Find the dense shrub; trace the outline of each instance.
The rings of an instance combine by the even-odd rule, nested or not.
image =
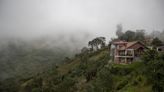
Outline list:
[[[120,90],[121,89],[128,84],[128,80],[124,80],[120,82],[119,82],[117,86],[116,87],[117,90]]]
[[[163,92],[164,90],[164,54],[162,53],[157,53],[156,51],[152,50],[145,52],[145,55],[143,56],[143,60],[147,60],[149,61],[145,62],[146,68],[145,74],[150,82],[152,83],[152,90],[155,92]]]
[[[126,68],[116,67],[112,67],[111,69],[111,73],[117,75],[122,75],[120,76],[129,75],[127,74],[131,73],[132,69],[130,68]]]
[[[42,92],[42,89],[40,88],[34,88],[33,87],[32,92]]]
[[[73,92],[77,90],[75,89],[77,89],[75,85],[76,81],[70,78],[65,78],[67,79],[63,80],[63,82],[62,82],[53,89],[53,92]]]
[[[87,88],[87,92],[112,92],[114,86],[113,83],[113,77],[111,73],[109,68],[105,68],[105,66],[100,72],[99,70],[97,77],[95,81],[93,81],[92,85],[91,85]]]

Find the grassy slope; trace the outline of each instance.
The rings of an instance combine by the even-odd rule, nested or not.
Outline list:
[[[81,64],[80,61],[81,63],[80,57],[77,57],[73,59],[72,62],[64,64],[64,65],[59,66],[59,68],[57,69],[59,73],[59,74],[63,75],[67,75],[69,72],[70,71],[74,70]],[[108,55],[109,53],[107,49],[103,50],[102,50],[95,53],[91,54],[91,56],[89,56],[88,61],[88,67],[90,67],[91,69],[95,66],[92,67],[92,64],[94,64],[94,62],[101,62],[101,59],[105,57],[104,56]],[[89,84],[93,81],[91,81],[87,83],[86,84],[86,80],[84,76],[82,75],[82,76],[75,77],[74,79],[78,81],[79,82],[75,85],[78,87],[78,91],[80,92],[84,92],[83,91],[86,87],[87,85],[91,85]]]
[[[145,76],[141,75],[135,75],[134,71],[135,72],[139,72],[144,66],[142,62],[137,62],[127,65],[113,64],[111,65],[115,68],[123,69],[127,68],[132,70],[132,74],[127,75],[125,76],[115,75],[114,80],[116,85],[119,85],[119,83],[125,80],[128,80],[129,82],[124,87],[119,90],[116,91],[121,92],[151,92],[151,85],[148,85]],[[72,62],[61,66],[61,67],[58,68],[58,70],[61,74],[65,74],[72,70],[73,69],[80,64],[80,60],[79,58],[75,58]],[[105,54],[110,54],[106,51],[108,50],[102,50],[102,51],[90,57],[89,59],[90,63],[92,61],[99,61],[104,55]],[[81,77],[78,78],[79,83],[80,81],[79,85],[81,89],[84,88],[85,85],[90,85],[88,84],[92,82],[89,82],[88,83],[84,82],[85,80],[85,78],[81,76]],[[134,83],[135,81],[136,83],[136,84]],[[131,76],[130,78],[128,77]],[[134,76],[133,74],[134,72]]]
[[[77,66],[80,65],[80,57],[77,57],[73,59],[72,62],[68,63],[65,64],[60,66],[58,69],[59,73],[64,74],[66,74]],[[96,53],[93,53],[96,55],[91,55],[93,56],[89,57],[89,61],[92,62],[93,61],[97,61],[103,57],[104,55],[105,53],[105,55],[109,53],[108,52],[105,48],[105,50],[100,51]]]
[[[113,70],[114,70],[113,76],[114,84],[114,92],[151,92],[151,85],[148,84],[147,81],[146,77],[140,72],[144,67],[143,63],[141,62],[136,62],[128,65],[112,64],[114,63],[109,64],[111,65]],[[109,61],[109,53],[107,49],[105,49],[100,51],[99,51],[89,55],[87,63],[88,70],[95,68],[99,68],[99,67],[96,67],[96,64],[100,64],[103,63],[103,59],[105,61]],[[69,76],[75,75],[76,73],[76,71],[74,75],[74,71],[78,70],[78,68],[80,65],[82,61],[81,62],[81,57],[76,57],[72,59],[71,62],[65,64],[58,67],[57,70],[60,75]],[[79,75],[71,78],[76,81],[76,84],[75,84],[77,88],[76,92],[84,92],[88,85],[92,85],[92,84],[96,79],[98,77],[93,78],[91,81],[87,82],[85,77],[83,73],[82,75]],[[27,84],[28,85],[33,82],[33,79],[31,79],[22,84],[22,85],[20,86],[24,88]],[[53,75],[51,74],[52,75],[47,75],[45,79],[43,81],[48,79],[51,81],[52,78],[53,80]],[[104,67],[108,67],[108,65],[104,65],[106,66],[102,66]],[[100,67],[100,69],[101,70],[102,67]],[[128,73],[123,73],[126,72]],[[21,87],[20,89],[22,89]],[[128,71],[130,72],[127,72]]]
[[[142,62],[134,62],[134,63],[127,65],[125,65],[113,64],[113,67],[123,69],[127,69],[127,68],[133,71],[129,74],[125,76],[123,76],[115,75],[117,76],[113,79],[115,79],[116,85],[122,82],[123,81],[127,80],[128,82],[122,89],[117,92],[151,92],[151,85],[147,84],[147,80],[145,76],[140,73],[141,69],[143,69],[144,66]]]

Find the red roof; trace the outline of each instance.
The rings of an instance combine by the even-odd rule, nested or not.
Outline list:
[[[145,45],[138,41],[134,41],[132,42],[121,42],[116,44],[119,45],[120,45],[124,43],[125,45],[120,48],[119,50],[132,49],[137,49],[141,47],[141,46],[137,46],[133,47],[134,45],[138,43],[138,44],[142,45],[142,47],[147,47]]]
[[[114,41],[113,44],[118,45],[123,44],[127,44],[128,42],[120,40],[118,41]]]

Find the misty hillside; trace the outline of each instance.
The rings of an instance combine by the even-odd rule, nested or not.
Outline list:
[[[163,75],[164,69],[164,52],[157,52],[156,48],[163,45],[163,43],[160,39],[156,37],[150,36],[152,40],[146,40],[148,36],[146,35],[144,30],[137,30],[136,32],[128,30],[125,32],[122,31],[122,25],[118,25],[117,28],[116,34],[119,38],[113,38],[110,40],[123,40],[131,42],[132,41],[141,41],[147,46],[152,46],[152,49],[146,49],[141,56],[141,60],[137,60],[136,62],[132,62],[132,64],[117,64],[114,62],[112,62],[110,55],[111,48],[112,46],[110,41],[109,44],[106,44],[106,38],[101,36],[93,39],[88,42],[88,47],[83,47],[85,41],[85,40],[80,39],[72,37],[65,37],[61,40],[59,39],[45,38],[33,40],[15,40],[7,41],[0,45],[0,79],[1,77],[0,86],[0,92],[163,92],[164,88],[164,73]],[[81,51],[77,48],[81,48],[82,47]]]
[[[0,0],[0,92],[164,92],[164,0]]]
[[[154,64],[153,61],[147,62],[136,62],[127,65],[115,64],[111,62],[110,61],[109,53],[108,48],[105,48],[100,50],[93,53],[82,53],[75,56],[74,58],[65,60],[67,62],[66,63],[58,66],[58,67],[54,66],[53,68],[39,74],[30,77],[24,78],[20,78],[9,79],[2,82],[0,88],[1,92],[157,92],[153,91],[155,86],[160,84],[163,89],[163,84],[161,84],[163,79],[155,79],[157,80],[153,79],[156,78],[156,73],[153,73],[153,66],[158,72],[158,74],[162,74],[163,68],[164,63],[161,62],[162,58],[164,55],[163,54],[159,54],[159,56],[155,56],[158,54],[153,51],[150,51],[146,53],[151,53],[151,56],[146,54],[143,58],[144,61],[148,61],[152,59],[149,58],[152,57],[152,58],[159,57],[158,58],[154,60],[160,60]],[[157,84],[156,83],[157,81],[162,81]],[[156,91],[158,92],[162,92],[163,91]],[[162,67],[157,67],[160,65]]]
[[[116,32],[117,38],[112,38],[107,45],[106,42],[106,38],[102,36],[94,38],[88,42],[88,46],[85,45],[87,39],[84,39],[85,36],[80,37],[70,36],[58,38],[54,39],[50,37],[44,37],[39,39],[25,40],[20,40],[15,39],[3,42],[0,45],[0,92],[163,92],[164,88],[164,73],[163,75],[164,67],[164,56],[163,52],[158,52],[157,47],[163,45],[163,38],[157,37],[157,35],[151,34],[146,34],[145,30],[138,30],[134,31],[128,30],[124,32],[122,29],[122,25],[118,23]],[[116,40],[120,40],[129,42],[138,41],[143,42],[147,46],[151,46],[142,52],[141,56],[141,60],[137,60],[136,62],[132,62],[132,64],[116,64],[116,62],[112,62],[110,55],[111,48],[112,46],[111,42]],[[163,31],[159,34],[162,35]],[[82,48],[81,50],[78,48]]]
[[[77,46],[71,46],[75,44],[71,43],[68,43],[60,42],[60,45],[58,40],[58,42],[54,40],[46,39],[37,39],[39,40],[26,41],[20,40],[16,40],[6,41],[6,42],[1,44],[0,47],[0,76],[0,80],[19,76],[20,77],[28,77],[33,75],[47,70],[59,64],[62,64],[64,59],[67,57],[71,57],[76,53],[78,52],[78,49],[74,49],[79,47]]]

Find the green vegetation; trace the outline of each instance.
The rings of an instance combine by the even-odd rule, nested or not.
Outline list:
[[[135,62],[131,64],[127,65],[117,64],[107,62],[110,60],[109,56],[109,52],[107,48],[106,48],[90,53],[82,53],[75,56],[74,58],[70,59],[65,59],[70,61],[66,63],[52,69],[50,69],[44,72],[28,78],[21,79],[17,81],[13,81],[16,79],[13,79],[7,80],[1,83],[0,90],[2,92],[163,92],[164,83],[163,70],[164,64],[163,62],[164,56],[163,54],[159,54],[154,51],[148,51],[144,54],[143,58],[143,62]],[[154,56],[154,58],[151,57]]]
[[[121,24],[120,24],[118,25],[117,26],[116,34],[118,37],[118,39],[128,41],[136,41],[136,40],[140,41],[144,41],[146,36],[145,35],[145,30],[140,29],[142,30],[136,30],[136,32],[135,32],[131,30],[127,30],[126,32],[123,32],[123,28]]]
[[[155,92],[163,92],[164,90],[164,53],[158,53],[154,50],[151,50],[147,52],[143,58],[143,63],[144,61],[146,66],[147,66],[145,70],[146,70],[145,73],[145,74],[147,77],[149,81],[152,85],[152,90]],[[149,61],[148,59],[149,57]]]
[[[161,40],[160,41],[157,37],[155,38],[154,38],[151,44],[153,45],[151,46],[158,47],[156,46],[161,46],[163,44]]]
[[[45,47],[34,46],[32,46],[37,44],[38,43],[33,44],[31,43],[27,43],[20,41],[18,42],[9,42],[3,45],[0,45],[0,81],[6,80],[6,79],[10,80],[10,78],[13,79],[17,78],[15,79],[27,78],[47,70],[52,68],[60,64],[64,63],[64,57],[72,55],[70,54],[72,53],[68,51],[68,52],[62,49],[57,49]]]
[[[107,47],[105,44],[105,37],[97,37],[92,40],[88,42],[88,46],[91,48],[83,47],[80,53],[71,58],[67,57],[72,53],[59,49],[45,48],[36,48],[32,46],[25,44],[16,44],[12,43],[5,46],[0,50],[0,59],[1,63],[0,72],[1,76],[0,77],[0,92],[164,92],[164,53],[160,53],[155,50],[149,50],[144,53],[140,61],[133,62],[132,64],[116,64],[111,62],[109,50],[111,43]],[[145,33],[144,30],[137,30],[135,33],[129,30],[124,33],[122,31],[122,26],[118,24],[116,33],[118,38],[112,40],[120,40],[133,41],[137,40],[144,41],[145,37]],[[161,45],[163,43],[159,39],[155,38],[151,44],[154,44],[154,47]],[[150,42],[146,42],[144,43],[150,45]]]

